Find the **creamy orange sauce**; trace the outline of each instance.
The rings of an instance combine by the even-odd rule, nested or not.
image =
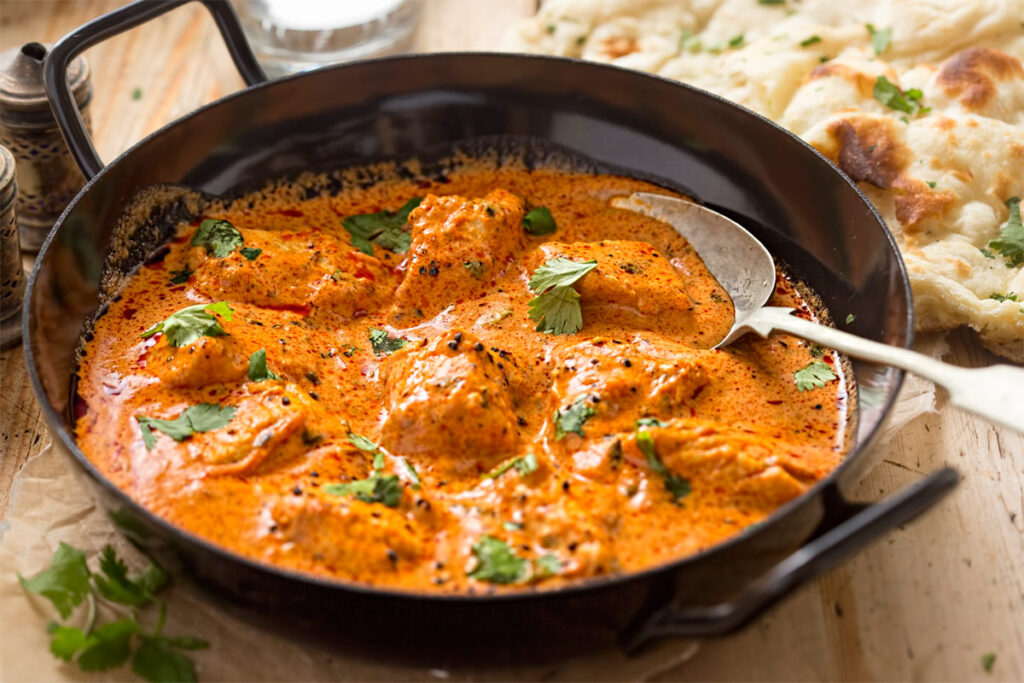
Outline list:
[[[458,592],[557,586],[574,579],[633,571],[701,551],[759,521],[832,470],[842,460],[846,378],[829,352],[820,357],[839,377],[820,388],[799,392],[793,374],[817,358],[808,344],[787,336],[747,337],[725,350],[709,350],[732,323],[732,303],[684,240],[664,223],[608,207],[609,198],[638,190],[666,192],[649,184],[620,177],[503,168],[460,171],[441,181],[390,181],[302,202],[244,201],[208,217],[228,220],[259,255],[250,261],[237,248],[221,259],[191,242],[199,222],[181,226],[164,260],[142,267],[98,322],[80,365],[78,443],[100,470],[134,499],[163,518],[246,557],[327,577],[425,591]],[[584,326],[575,334],[543,334],[529,317],[530,276],[543,263],[557,256],[599,264],[577,283]],[[374,244],[372,256],[355,249],[342,218],[399,207],[418,195],[426,197],[408,219],[412,247],[400,254]],[[224,332],[175,348],[164,333],[142,339],[146,330],[188,305],[226,301],[234,315],[217,319]],[[137,416],[174,420],[187,408],[205,402],[237,410],[224,426],[174,439],[155,429],[153,448],[146,448]],[[381,448],[379,477],[397,478],[394,506],[337,488],[374,475],[374,453],[353,446],[349,433],[365,436]],[[554,233],[532,237],[522,227],[525,210],[548,206],[558,226]],[[507,546],[504,580],[479,565],[496,541]],[[811,312],[782,275],[772,303]],[[263,348],[274,379],[253,382],[248,375],[250,356]],[[406,342],[397,352],[373,352],[371,329]],[[637,443],[641,430],[661,463],[658,469]],[[557,417],[574,406],[585,419],[575,427]],[[194,271],[183,285],[169,283],[185,266]],[[640,418],[656,418],[660,423],[637,427]]]

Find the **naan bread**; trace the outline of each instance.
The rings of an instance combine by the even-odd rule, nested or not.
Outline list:
[[[585,58],[654,73],[696,85],[748,107],[789,128],[834,161],[854,179],[879,209],[899,243],[911,277],[919,330],[943,330],[969,324],[988,348],[1019,363],[1024,362],[1024,268],[989,246],[1011,219],[1007,201],[1024,193],[1024,0],[859,0],[853,3],[818,0],[775,2],[759,0],[547,0],[537,14],[510,32],[508,49]],[[891,108],[873,95],[879,75],[905,91],[920,90],[921,111],[913,113]]]

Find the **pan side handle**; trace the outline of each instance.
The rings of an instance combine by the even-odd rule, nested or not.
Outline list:
[[[80,53],[96,44],[125,31],[134,28],[192,0],[138,0],[101,16],[77,28],[59,40],[45,58],[43,69],[44,83],[53,114],[73,157],[87,179],[91,180],[105,166],[96,151],[77,106],[66,77],[68,66]],[[231,56],[245,83],[250,86],[268,80],[244,36],[241,26],[230,4],[224,0],[200,0],[214,18]]]
[[[805,583],[826,573],[894,528],[911,521],[936,504],[959,483],[959,474],[953,468],[944,468],[882,501],[872,504],[847,503],[835,490],[832,494],[838,498],[838,513],[820,527],[815,538],[772,568],[734,601],[710,606],[685,608],[670,604],[627,629],[619,643],[627,653],[632,653],[650,641],[664,637],[708,637],[725,635],[737,631]]]

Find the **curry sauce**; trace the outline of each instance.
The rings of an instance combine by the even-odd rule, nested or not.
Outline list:
[[[608,207],[608,199],[635,191],[667,192],[645,182],[613,176],[501,167],[468,169],[434,180],[394,179],[298,202],[269,198],[235,202],[179,228],[162,260],[142,266],[98,320],[79,364],[77,442],[99,469],[131,497],[159,516],[230,550],[263,562],[336,579],[424,591],[465,592],[551,587],[588,577],[634,571],[701,551],[758,522],[829,473],[843,459],[847,378],[831,353],[787,336],[747,337],[723,350],[710,350],[731,326],[733,304],[684,239],[663,222]],[[772,302],[814,316],[792,283],[780,273]]]

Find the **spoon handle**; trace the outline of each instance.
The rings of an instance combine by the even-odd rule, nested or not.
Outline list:
[[[765,307],[752,313],[742,321],[741,326],[764,337],[774,330],[788,333],[857,358],[899,368],[925,378],[945,388],[953,404],[1008,428],[1024,432],[1024,368],[1004,364],[980,368],[965,368],[945,363],[916,352],[873,341],[791,315],[793,308]]]

